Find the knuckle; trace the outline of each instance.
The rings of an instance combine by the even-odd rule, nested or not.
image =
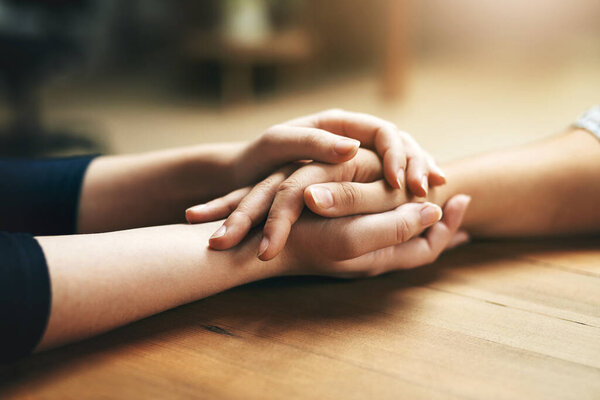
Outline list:
[[[346,206],[351,206],[358,203],[361,199],[361,194],[357,187],[349,182],[341,182],[339,186],[340,195],[342,204]]]
[[[289,231],[289,230],[293,224],[293,221],[287,213],[270,213],[266,220],[264,229],[265,233],[273,234],[274,232],[278,232]]]
[[[312,132],[305,134],[301,139],[301,143],[308,148],[312,148],[319,147],[322,142],[322,137],[316,132]]]
[[[269,145],[276,141],[280,136],[282,127],[280,124],[269,127],[260,135],[259,142],[264,145]]]
[[[270,190],[270,189],[278,184],[279,180],[276,176],[271,175],[256,185],[255,189],[258,190],[266,192]]]
[[[254,225],[254,218],[253,218],[251,213],[249,213],[247,209],[242,208],[238,208],[231,214],[230,218],[235,219],[236,219],[245,225],[250,225],[250,226]]]
[[[323,114],[328,115],[339,115],[344,113],[345,112],[344,109],[336,107],[328,109],[324,111],[323,110]]]
[[[288,195],[292,195],[296,194],[303,189],[302,186],[301,182],[294,178],[288,178],[280,184],[277,190],[279,194]]]
[[[396,243],[401,243],[405,242],[410,239],[411,233],[410,226],[405,218],[398,218],[395,222],[395,235]]]
[[[233,202],[228,202],[224,204],[224,206],[228,214],[232,214],[236,209],[238,204],[237,204]]]

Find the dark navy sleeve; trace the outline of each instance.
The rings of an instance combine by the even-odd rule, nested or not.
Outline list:
[[[80,192],[85,172],[93,157],[77,157],[73,158],[28,161],[0,159],[0,361],[6,362],[30,353],[36,347],[44,333],[49,315],[51,302],[51,288],[47,265],[42,249],[32,235],[50,235],[75,233]]]
[[[30,234],[10,234],[0,231],[0,318],[2,322],[0,330],[0,361],[6,362],[28,354],[35,348],[44,333],[50,309],[51,297],[50,284],[47,266],[42,250],[36,240]]]
[[[74,233],[76,228],[77,208],[82,181],[86,170],[94,156],[87,156],[59,159],[35,160],[14,160],[0,159],[0,230],[12,232],[26,232],[36,235],[46,235],[69,234]]]

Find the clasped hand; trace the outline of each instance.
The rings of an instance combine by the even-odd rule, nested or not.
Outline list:
[[[445,176],[430,155],[420,148],[414,139],[391,123],[369,115],[338,110],[329,110],[273,126],[245,147],[236,161],[235,173],[239,182],[252,181],[257,177],[267,177],[254,185],[241,188],[207,203],[189,208],[186,212],[188,222],[197,224],[227,218],[209,241],[210,248],[224,250],[236,246],[250,233],[252,228],[265,222],[257,255],[263,261],[273,260],[278,254],[286,274],[317,274],[341,277],[371,276],[397,269],[417,267],[434,261],[444,249],[455,246],[468,240],[467,233],[458,230],[470,199],[463,195],[454,196],[445,204],[443,212],[437,205],[425,201],[430,187],[445,184]]]

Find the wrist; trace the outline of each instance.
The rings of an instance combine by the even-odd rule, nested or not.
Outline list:
[[[176,162],[173,167],[173,175],[179,192],[184,196],[186,201],[191,205],[210,200],[225,194],[239,187],[238,180],[240,159],[245,147],[245,143],[223,143],[221,144],[208,144],[195,146],[182,149],[177,149]]]

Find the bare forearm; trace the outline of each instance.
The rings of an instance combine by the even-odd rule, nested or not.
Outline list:
[[[209,296],[235,286],[275,275],[274,263],[260,263],[255,256],[258,238],[250,237],[247,243],[227,252],[214,251],[207,248],[208,237],[217,227],[216,223],[195,225],[172,225],[109,233],[37,238],[46,256],[50,274],[52,297],[51,311],[48,326],[39,348],[44,349],[97,334],[127,323],[185,303]]]
[[[243,147],[237,143],[200,146],[135,155],[100,157],[92,162],[88,169],[83,183],[78,214],[78,233],[102,232],[148,226],[174,223],[184,221],[184,211],[186,207],[206,201],[234,189],[234,181],[232,161]]]
[[[474,236],[491,237],[549,235],[598,232],[600,226],[600,143],[589,133],[578,130],[543,141],[519,148],[491,153],[454,162],[443,165],[448,177],[448,184],[433,193],[433,200],[441,204],[454,194],[465,193],[473,198],[463,226]]]

